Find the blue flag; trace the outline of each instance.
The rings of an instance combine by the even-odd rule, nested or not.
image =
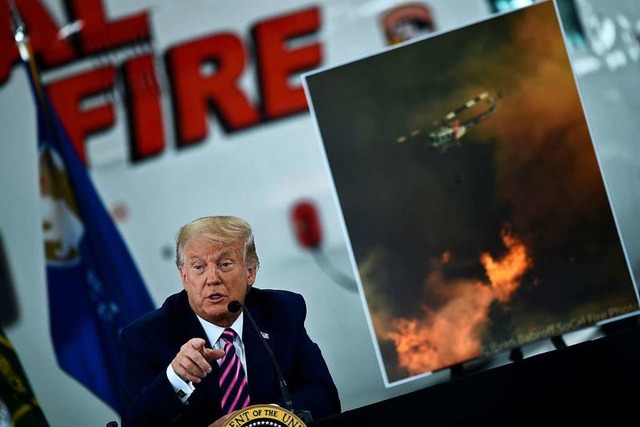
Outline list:
[[[41,193],[43,209],[43,227],[51,335],[58,365],[116,411],[120,413],[119,393],[120,387],[120,359],[117,334],[121,328],[155,307],[138,270],[124,242],[93,185],[86,169],[76,152],[41,84],[29,46],[22,44],[21,52],[27,66],[37,108],[39,142],[38,147]]]

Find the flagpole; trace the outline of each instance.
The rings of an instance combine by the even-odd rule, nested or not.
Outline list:
[[[7,0],[10,12],[12,29],[15,41],[19,51],[21,59],[25,62],[28,67],[28,71],[31,75],[31,80],[33,84],[37,99],[42,111],[46,114],[47,120],[47,126],[51,126],[49,114],[49,109],[45,102],[44,89],[41,80],[40,75],[31,46],[28,35],[25,29],[25,24],[15,4],[14,0]]]
[[[37,104],[37,109],[43,114],[44,118],[43,122],[47,129],[49,134],[53,134],[55,127],[51,117],[51,113],[39,72],[35,59],[28,35],[25,29],[26,26],[15,4],[14,0],[7,0],[10,12],[12,29],[15,41],[18,48],[21,59],[28,69],[29,77],[33,89]],[[48,170],[53,170],[54,162],[50,149],[44,149],[42,154],[44,162],[49,166]]]

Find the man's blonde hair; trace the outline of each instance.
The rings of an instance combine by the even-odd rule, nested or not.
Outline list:
[[[248,267],[252,267],[259,268],[259,259],[256,250],[252,229],[249,223],[241,218],[233,216],[205,216],[197,219],[181,227],[176,236],[176,257],[175,261],[178,268],[184,267],[184,250],[186,245],[194,238],[201,238],[209,241],[227,246],[231,246],[239,244],[244,246],[244,261]]]

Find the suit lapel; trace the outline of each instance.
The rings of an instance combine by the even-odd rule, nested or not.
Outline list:
[[[275,369],[267,352],[261,340],[245,313],[245,318],[243,328],[243,340],[247,364],[248,378],[251,400],[252,404],[259,403],[271,403],[273,398],[267,391],[277,389],[275,377]],[[268,326],[260,316],[260,313],[257,307],[254,308],[251,302],[250,292],[245,303],[247,310],[249,310],[261,332],[270,333]]]

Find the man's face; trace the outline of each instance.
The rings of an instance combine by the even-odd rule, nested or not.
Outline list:
[[[247,267],[244,261],[242,245],[224,246],[204,240],[194,239],[185,245],[184,254],[184,265],[179,269],[183,285],[188,295],[190,305],[194,312],[202,318],[219,326],[225,327],[230,326],[240,313],[230,313],[227,308],[228,303],[234,300],[244,303],[246,294],[255,281],[256,273],[256,267]]]

